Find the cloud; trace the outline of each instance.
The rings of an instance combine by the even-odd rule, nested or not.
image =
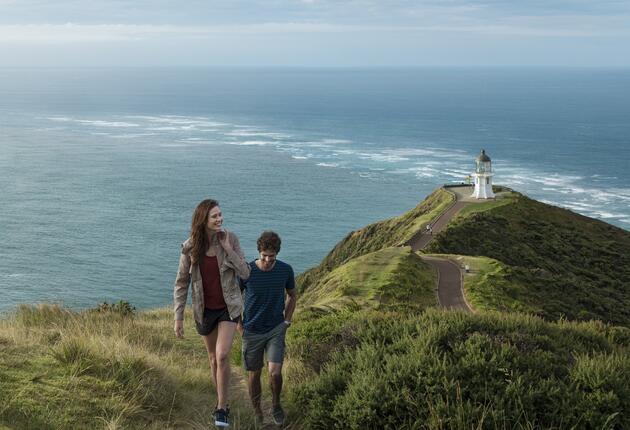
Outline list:
[[[486,22],[498,19],[521,16],[559,16],[568,15],[591,16],[607,16],[626,15],[630,14],[630,2],[618,0],[531,0],[525,1],[503,0],[187,0],[183,2],[174,2],[170,0],[61,0],[52,2],[43,0],[0,0],[0,23],[7,24],[49,23],[60,24],[67,22],[86,24],[104,24],[111,22],[130,24],[139,23],[148,24],[204,25],[254,24],[268,22],[323,22],[341,24],[390,24],[405,25],[440,24],[448,20],[473,19]],[[424,19],[436,21],[429,24]]]
[[[630,35],[630,29],[624,28],[625,16],[607,20],[605,27],[601,22],[595,23],[579,17],[564,17],[554,20],[554,26],[545,18],[517,18],[494,24],[485,24],[472,22],[455,25],[421,25],[411,26],[389,25],[346,25],[319,23],[270,23],[243,25],[188,26],[176,25],[124,24],[48,24],[0,25],[0,43],[18,42],[40,44],[58,44],[136,41],[159,39],[165,37],[187,39],[205,39],[223,35],[305,34],[336,33],[405,34],[412,36],[419,33],[451,33],[455,34],[468,33],[483,35],[501,35],[535,37],[593,37]]]
[[[364,27],[321,24],[283,23],[272,23],[248,25],[187,26],[168,25],[126,24],[100,24],[92,25],[68,23],[61,24],[0,25],[0,43],[7,42],[24,42],[54,44],[59,43],[80,43],[143,40],[165,37],[198,38],[210,37],[216,35],[241,34],[321,33],[350,32],[365,31]]]

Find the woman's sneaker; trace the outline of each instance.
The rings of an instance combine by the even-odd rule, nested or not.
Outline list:
[[[229,409],[225,408],[227,409],[216,409],[213,415],[214,415],[215,422],[215,426],[224,428],[229,426]]]
[[[280,426],[284,424],[285,417],[285,413],[283,409],[280,405],[278,405],[272,409],[272,416],[274,424]]]

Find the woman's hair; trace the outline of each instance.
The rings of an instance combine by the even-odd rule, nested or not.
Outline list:
[[[206,199],[199,203],[194,212],[192,218],[190,236],[192,244],[191,253],[191,258],[192,264],[198,263],[203,257],[209,246],[209,241],[206,229],[208,216],[211,209],[219,205],[218,201],[211,199]]]
[[[272,231],[265,231],[260,236],[257,241],[257,248],[259,252],[266,251],[274,251],[275,253],[279,253],[281,246],[281,240],[278,234]]]

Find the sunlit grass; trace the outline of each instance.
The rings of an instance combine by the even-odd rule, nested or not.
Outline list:
[[[186,316],[186,338],[178,341],[172,333],[172,310],[161,309],[124,316],[115,312],[74,312],[55,305],[20,306],[15,313],[0,322],[0,422],[13,428],[57,429],[62,428],[144,428],[153,429],[178,428],[199,429],[209,427],[215,399],[206,352],[192,325],[192,314]],[[233,428],[250,428],[251,416],[242,393],[232,394]]]
[[[409,240],[428,223],[449,207],[454,202],[454,195],[440,187],[414,208],[400,216],[374,223],[350,233],[342,240],[334,248],[322,261],[319,265],[299,275],[297,279],[300,290],[307,290],[314,282],[318,282],[331,271],[354,258],[386,248],[404,245]]]
[[[338,267],[313,285],[300,297],[299,304],[300,308],[312,307],[324,311],[328,309],[340,309],[350,306],[378,308],[405,307],[418,310],[430,306],[437,305],[434,290],[436,279],[432,269],[407,247],[391,247],[367,254],[353,259],[349,262]]]

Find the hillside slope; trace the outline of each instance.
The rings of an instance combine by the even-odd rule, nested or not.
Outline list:
[[[414,208],[402,215],[391,219],[374,223],[350,233],[341,241],[332,250],[322,261],[319,265],[299,275],[297,279],[297,283],[301,291],[307,290],[312,284],[336,268],[352,259],[387,247],[403,245],[419,230],[455,201],[453,195],[440,187]]]
[[[422,261],[419,256],[411,251],[410,247],[390,247],[352,259],[316,281],[301,296],[299,302],[301,308],[326,311],[334,309],[341,309],[349,305],[362,308],[419,310],[429,306],[437,305],[434,289],[436,282],[435,275],[429,265]]]
[[[525,303],[528,310],[539,309],[538,314],[549,319],[556,319],[562,316],[572,319],[599,319],[616,324],[630,325],[630,233],[607,223],[580,215],[573,212],[533,200],[514,192],[508,204],[488,203],[484,209],[483,204],[462,212],[428,245],[426,252],[490,257],[504,264],[500,281],[489,284],[486,292],[489,300],[494,286],[497,295],[509,294],[514,300]]]
[[[473,314],[431,309],[419,315],[408,315],[403,313],[366,311],[325,315],[318,319],[300,322],[289,334],[287,343],[291,360],[288,367],[291,412],[298,428],[311,429],[492,429],[617,429],[630,428],[630,391],[626,382],[630,378],[629,329],[609,327],[598,322],[547,322],[533,316],[495,313]]]
[[[206,351],[200,338],[196,335],[191,310],[186,312],[184,339],[176,339],[172,330],[172,310],[168,308],[135,313],[130,307],[102,307],[76,312],[53,305],[26,306],[22,305],[12,315],[0,320],[0,428],[49,430],[66,429],[202,429],[211,426],[215,394],[212,386]],[[232,429],[253,429],[253,414],[243,393],[237,392],[231,395],[234,417]],[[233,355],[239,356],[238,346],[241,342],[235,342]],[[237,380],[231,387],[238,392]]]

